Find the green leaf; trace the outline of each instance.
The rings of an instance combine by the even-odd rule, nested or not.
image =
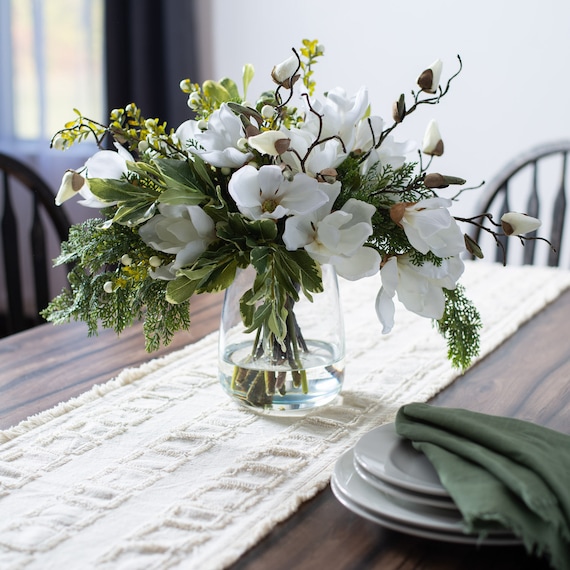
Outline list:
[[[195,173],[189,161],[181,161],[170,159],[157,160],[162,179],[161,186],[165,189],[159,197],[159,202],[170,204],[177,204],[196,205],[204,201],[206,197],[197,183]]]
[[[186,269],[182,269],[179,271],[179,275],[183,276],[192,281],[200,282],[201,281],[208,278],[211,273],[213,265],[206,265],[201,267],[194,267]]]
[[[255,310],[255,303],[252,302],[253,291],[250,289],[243,294],[239,302],[240,312],[244,326],[247,328],[251,327],[253,321]]]
[[[139,199],[142,201],[154,201],[158,196],[158,191],[152,188],[138,186],[124,180],[104,179],[93,178],[89,180],[89,188],[94,195],[99,199],[106,202],[118,202],[128,200]]]
[[[286,335],[287,329],[285,320],[278,314],[276,310],[270,310],[267,320],[267,324],[269,329],[275,336],[278,341],[282,342]]]
[[[247,325],[245,319],[244,322],[246,328],[244,332],[249,333],[253,332],[262,326],[270,317],[272,306],[268,303],[256,307],[243,305],[248,319]]]
[[[135,174],[140,178],[145,179],[149,178],[155,181],[160,178],[160,172],[156,165],[154,164],[141,161],[137,162],[132,161],[128,161],[127,164],[129,171]]]
[[[170,205],[199,205],[204,199],[204,195],[193,191],[187,187],[170,187],[161,193],[158,199],[158,202]]]
[[[303,250],[289,251],[279,250],[279,257],[277,265],[285,275],[294,275],[298,283],[301,287],[308,299],[312,300],[310,293],[318,293],[323,291],[322,274],[320,266]]]
[[[217,228],[217,233],[220,238],[230,242],[236,242],[241,239],[247,242],[248,247],[254,247],[261,243],[274,241],[277,236],[278,230],[277,225],[274,221],[269,219],[257,220],[249,220],[239,213],[229,213],[227,220],[227,224],[220,224]]]
[[[156,209],[156,204],[154,201],[149,203],[148,201],[143,202],[136,200],[130,200],[121,203],[118,205],[117,210],[113,218],[114,222],[125,225],[139,225],[151,218],[154,214]]]
[[[229,94],[231,99],[239,101],[240,97],[236,82],[231,79],[226,77],[220,80],[220,84],[222,85]]]
[[[254,267],[256,271],[258,276],[262,276],[267,270],[271,255],[271,249],[268,247],[257,247],[251,251],[250,258],[252,266]]]
[[[211,80],[206,80],[202,86],[202,90],[204,94],[207,98],[212,99],[215,103],[220,104],[228,101],[232,98],[230,92],[219,82]]]
[[[155,162],[164,179],[168,180],[169,185],[176,185],[182,187],[189,187],[199,192],[200,188],[196,182],[196,176],[193,162],[188,160],[162,159],[157,159]]]
[[[243,99],[246,100],[247,98],[247,91],[255,73],[254,66],[251,64],[245,64],[242,71],[243,93]]]
[[[215,185],[212,181],[210,174],[211,174],[211,167],[207,166],[203,159],[197,155],[192,155],[192,161],[193,167],[195,172],[202,181],[209,187],[213,190],[215,189]]]
[[[229,102],[228,105],[230,108],[236,115],[245,117],[248,119],[254,118],[257,123],[260,124],[263,122],[263,118],[261,114],[256,110],[250,107],[245,106],[234,102]],[[244,126],[250,123],[246,120]],[[241,122],[244,122],[243,117]]]
[[[182,303],[188,300],[194,292],[196,288],[196,281],[193,281],[184,276],[180,276],[173,280],[168,282],[166,290],[166,299],[169,303],[176,304]]]
[[[234,280],[238,265],[237,261],[234,258],[229,260],[221,260],[217,264],[209,265],[209,271],[207,275],[201,279],[196,292],[208,292],[212,293],[221,291],[226,289]]]

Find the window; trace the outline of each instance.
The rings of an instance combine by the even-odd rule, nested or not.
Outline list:
[[[103,0],[0,0],[0,140],[9,148],[15,143],[27,143],[40,140],[43,146],[63,124],[73,118],[73,108],[77,108],[90,117],[103,119],[104,96],[103,89]]]
[[[88,117],[103,120],[105,111],[104,90],[103,30],[104,0],[0,0],[0,151],[10,154],[27,163],[51,186],[55,194],[65,169],[80,167],[95,150],[95,145],[84,144],[65,152],[50,149],[49,142],[53,135],[74,117],[73,109],[77,108]],[[27,216],[19,214],[30,209],[28,196],[16,194],[12,197],[16,215],[21,216],[20,225],[22,234],[28,236],[29,228],[21,224],[30,222]],[[24,262],[22,266],[23,274],[23,297],[26,306],[33,293],[26,284],[32,280],[31,264]],[[64,207],[72,222],[80,221],[89,215],[88,209],[74,204]],[[65,283],[65,276],[58,270],[49,275],[53,291],[58,291]],[[47,237],[52,258],[59,253],[59,239],[50,233]],[[6,302],[5,291],[0,290],[0,311]],[[0,258],[0,272],[4,265]]]

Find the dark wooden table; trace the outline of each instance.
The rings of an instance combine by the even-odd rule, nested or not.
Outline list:
[[[289,570],[294,569],[353,570],[357,569],[408,570],[414,569],[463,570],[535,570],[549,567],[546,561],[527,555],[522,547],[478,547],[449,544],[416,538],[384,529],[355,515],[340,504],[328,488],[303,505],[295,515],[277,527],[253,549],[245,554],[232,568],[243,570]],[[570,292],[569,290],[521,329],[493,353],[472,368],[432,401],[436,405],[467,408],[481,412],[511,416],[535,422],[570,434]],[[133,327],[118,338],[106,330],[97,337],[87,339],[85,324],[75,323],[58,327],[46,325],[0,340],[0,429],[8,427],[31,415],[82,393],[94,384],[106,382],[127,366],[141,364],[150,358],[144,351],[140,326]],[[160,355],[197,340],[218,326],[221,299],[220,295],[197,298],[192,304],[192,327],[190,332],[178,334],[170,347],[161,350]]]

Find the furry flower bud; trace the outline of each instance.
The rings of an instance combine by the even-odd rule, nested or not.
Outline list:
[[[443,175],[439,173],[428,173],[424,178],[424,185],[428,188],[437,188],[439,189],[448,187],[450,185],[461,185],[465,184],[466,180],[458,177]]]
[[[442,61],[438,59],[429,67],[421,73],[417,80],[418,86],[424,91],[428,93],[434,93],[438,90],[443,65]]]
[[[286,137],[279,131],[269,130],[248,138],[248,145],[252,148],[263,154],[273,156],[277,156],[288,150],[290,143],[290,139]]]
[[[405,98],[404,94],[401,94],[398,100],[393,103],[392,114],[393,120],[397,123],[401,123],[406,115],[406,111]]]
[[[55,198],[55,202],[58,206],[75,195],[82,188],[85,183],[85,178],[74,170],[67,170],[64,175],[58,192]]]
[[[299,78],[299,74],[295,74],[299,66],[299,61],[296,55],[292,55],[286,60],[273,67],[271,75],[275,82],[287,89],[291,89],[293,85]]]
[[[433,156],[441,156],[444,151],[444,144],[440,134],[438,125],[435,120],[431,120],[427,128],[423,139],[422,150],[425,154]]]
[[[541,226],[541,221],[524,213],[508,212],[501,217],[501,225],[504,232],[507,236],[515,235],[516,236],[531,232],[537,229]]]

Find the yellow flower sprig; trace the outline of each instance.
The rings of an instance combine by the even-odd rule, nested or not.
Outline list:
[[[308,89],[309,95],[313,95],[317,83],[311,79],[314,72],[312,68],[318,57],[324,55],[324,47],[315,40],[302,39],[303,46],[300,50],[301,55],[304,59],[301,60],[301,68],[303,72],[303,77],[302,79],[305,86]]]

